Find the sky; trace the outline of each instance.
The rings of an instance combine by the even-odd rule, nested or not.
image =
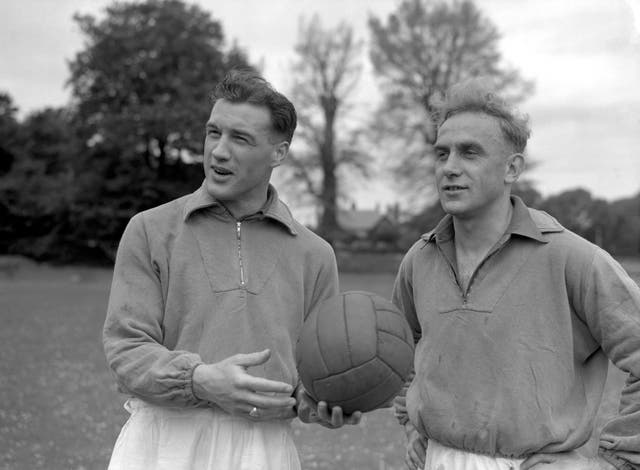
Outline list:
[[[530,117],[532,133],[528,149],[529,159],[536,162],[526,174],[545,197],[578,187],[586,189],[596,197],[611,200],[632,196],[640,192],[640,0],[476,0],[476,4],[496,26],[502,35],[500,46],[505,63],[520,70],[522,76],[535,82],[535,93],[518,107]],[[100,16],[110,0],[1,0],[0,5],[0,89],[9,92],[20,109],[21,115],[43,107],[65,105],[69,99],[69,89],[65,85],[69,75],[68,63],[83,46],[83,39],[71,16],[77,12]],[[368,41],[367,19],[371,14],[384,19],[396,8],[399,0],[198,0],[198,4],[222,23],[228,43],[234,42],[247,51],[252,63],[261,63],[265,77],[286,94],[290,81],[288,77],[300,17],[317,13],[326,27],[348,20],[358,37]],[[402,200],[402,195],[384,172],[379,172],[373,182],[354,184],[353,197],[361,208],[383,207],[396,200]],[[356,102],[365,105],[374,104],[380,92],[364,50],[362,61],[364,69]]]

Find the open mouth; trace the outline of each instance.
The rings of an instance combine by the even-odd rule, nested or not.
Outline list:
[[[457,191],[467,189],[466,186],[454,185],[445,185],[441,188],[446,191]]]
[[[223,167],[218,166],[214,165],[215,166],[212,166],[213,171],[218,175],[225,176],[233,174],[233,172]]]

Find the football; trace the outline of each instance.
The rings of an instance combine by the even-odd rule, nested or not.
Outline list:
[[[330,407],[341,406],[344,413],[350,414],[356,411],[366,412],[388,405],[401,389],[413,365],[414,342],[411,330],[403,314],[389,301],[373,293],[361,291],[347,291],[324,301],[310,313],[303,325],[296,352],[298,372],[307,393],[316,401],[326,401]]]

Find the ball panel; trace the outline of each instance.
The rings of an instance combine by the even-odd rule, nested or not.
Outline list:
[[[395,310],[377,310],[377,327],[378,331],[384,331],[401,339],[410,344],[413,344],[413,335],[410,327],[404,316],[399,311],[394,309]]]
[[[335,401],[359,396],[363,391],[375,386],[381,381],[390,373],[394,373],[389,367],[377,358],[374,358],[363,364],[335,374],[315,380],[313,386],[320,396],[326,401]]]
[[[344,397],[338,400],[327,402],[331,406],[341,406],[344,413],[350,414],[356,411],[367,412],[378,408],[390,402],[400,391],[404,385],[404,381],[390,369],[386,368],[387,374],[376,384],[357,396],[351,397]],[[384,366],[378,365],[379,369]]]
[[[380,310],[397,311],[397,308],[391,301],[381,297],[377,295],[373,295],[372,300],[374,304],[376,310]]]
[[[379,360],[383,362],[395,372],[403,381],[408,375],[411,370],[413,364],[414,350],[413,346],[397,336],[382,331],[378,331],[378,352],[377,356]]]
[[[347,328],[345,322],[343,296],[339,295],[323,302],[316,311],[317,321],[316,328],[316,341],[319,345],[320,350],[328,371],[331,374],[348,369],[351,365],[351,360],[348,349]]]
[[[317,400],[317,394],[313,387],[313,381],[318,377],[325,377],[331,373],[325,363],[320,347],[317,336],[317,309],[309,315],[302,328],[296,348],[297,368],[300,378],[310,396]]]
[[[370,296],[357,293],[345,293],[343,297],[344,301],[343,308],[347,334],[348,347],[351,359],[351,366],[357,366],[370,360],[375,356],[377,348],[377,342],[376,325],[377,321],[373,302]]]

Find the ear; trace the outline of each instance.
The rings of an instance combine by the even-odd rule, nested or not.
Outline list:
[[[270,163],[271,169],[281,165],[287,157],[289,149],[289,142],[283,141],[274,146],[271,158],[271,165]]]
[[[525,166],[525,158],[523,154],[519,153],[515,153],[507,157],[506,164],[505,178],[504,181],[508,184],[512,184],[516,182],[521,174],[524,170]]]

